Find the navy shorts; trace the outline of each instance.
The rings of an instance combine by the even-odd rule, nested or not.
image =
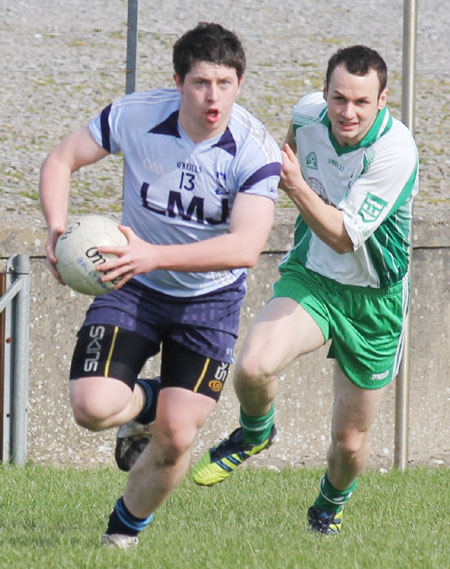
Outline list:
[[[150,340],[160,346],[165,339],[173,340],[196,354],[222,362],[233,363],[233,352],[238,333],[240,312],[246,289],[245,278],[243,274],[236,282],[216,291],[195,297],[174,297],[152,290],[133,279],[119,289],[95,298],[88,310],[83,326],[98,324],[117,326],[124,330],[134,332]]]
[[[80,329],[71,364],[70,379],[75,380],[86,377],[99,376],[122,381],[133,391],[138,377],[146,361],[160,351],[160,346],[149,339],[137,333],[125,330],[117,326],[101,324],[91,324]],[[218,400],[223,389],[228,373],[230,364],[197,354],[169,338],[165,338],[162,343],[160,375],[161,389],[168,387],[183,388]]]

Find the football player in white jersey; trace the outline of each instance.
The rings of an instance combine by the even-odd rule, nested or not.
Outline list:
[[[204,455],[194,468],[194,481],[208,486],[226,479],[244,460],[270,446],[275,433],[273,401],[277,390],[277,374],[298,357],[315,350],[331,339],[329,357],[335,358],[334,401],[327,469],[321,481],[319,495],[308,511],[309,526],[316,531],[327,535],[340,532],[343,507],[356,487],[356,480],[368,461],[370,430],[388,384],[397,375],[401,358],[404,325],[409,296],[408,255],[413,200],[418,188],[418,154],[412,135],[401,122],[392,118],[387,108],[387,70],[385,62],[377,52],[365,46],[353,46],[338,51],[329,60],[323,92],[303,97],[296,106],[283,150],[282,186],[299,211],[293,247],[280,265],[281,278],[274,284],[274,294],[249,331],[236,365],[235,386],[241,405],[240,428]]]
[[[79,332],[70,370],[70,400],[77,424],[94,431],[120,426],[115,457],[120,468],[130,472],[124,495],[117,500],[101,543],[125,549],[138,543],[138,533],[149,524],[155,512],[182,480],[190,464],[191,449],[198,432],[217,403],[231,363],[238,330],[240,309],[245,292],[245,269],[255,265],[270,232],[281,168],[281,150],[259,121],[237,103],[247,60],[238,36],[217,24],[201,23],[178,39],[173,50],[175,88],[132,94],[110,104],[85,127],[66,138],[48,156],[41,167],[40,198],[48,228],[47,255],[52,274],[61,282],[56,266],[55,242],[65,228],[71,175],[74,171],[120,151],[125,161],[122,230],[128,240],[128,246],[99,248],[117,256],[102,265],[103,279],[117,282],[115,290],[94,299]],[[161,350],[161,370],[159,379],[137,379],[144,363]],[[148,445],[150,424],[154,424],[152,442]]]

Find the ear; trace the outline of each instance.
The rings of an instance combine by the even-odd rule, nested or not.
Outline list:
[[[325,79],[323,86],[323,97],[325,101],[327,101],[328,93],[328,85]]]
[[[388,93],[389,92],[387,88],[385,88],[380,94],[378,100],[378,110],[381,110],[386,106]]]
[[[243,84],[244,82],[244,76],[242,75],[238,80],[238,89],[237,94],[239,95]]]
[[[173,77],[174,81],[176,85],[177,90],[181,93],[183,89],[183,81],[179,75],[175,73],[174,72]]]

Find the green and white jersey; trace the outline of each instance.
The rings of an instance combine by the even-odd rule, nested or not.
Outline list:
[[[321,92],[302,97],[294,108],[293,123],[298,155],[304,177],[311,188],[326,202],[338,208],[343,213],[345,226],[354,248],[353,252],[338,254],[315,235],[300,215],[296,221],[294,248],[290,251],[302,265],[324,276],[345,284],[377,288],[387,286],[400,281],[407,272],[412,213],[412,201],[418,190],[418,153],[412,135],[404,124],[392,117],[387,108],[380,111],[373,125],[365,137],[358,145],[343,147],[338,145],[331,132],[326,103]]]

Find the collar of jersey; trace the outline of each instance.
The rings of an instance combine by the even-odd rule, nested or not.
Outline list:
[[[236,154],[237,148],[235,140],[228,126],[224,132],[214,137],[205,139],[197,143],[193,142],[192,140],[178,121],[177,127],[178,127],[179,136],[190,142],[193,146],[200,147],[210,148],[215,147],[221,148],[226,151],[233,156]]]
[[[373,124],[366,135],[358,144],[349,146],[340,146],[337,142],[331,131],[331,124],[328,116],[328,112],[326,112],[322,119],[322,123],[328,128],[330,140],[337,154],[340,155],[362,148],[367,147],[371,145],[388,131],[392,127],[393,120],[386,106],[376,114],[377,116]]]
[[[203,140],[195,144],[184,130],[179,122],[179,110],[174,112],[166,119],[148,131],[150,133],[174,136],[177,138],[183,138],[195,146],[217,147],[221,148],[233,156],[236,156],[237,148],[236,142],[228,126],[223,133],[212,138]]]

